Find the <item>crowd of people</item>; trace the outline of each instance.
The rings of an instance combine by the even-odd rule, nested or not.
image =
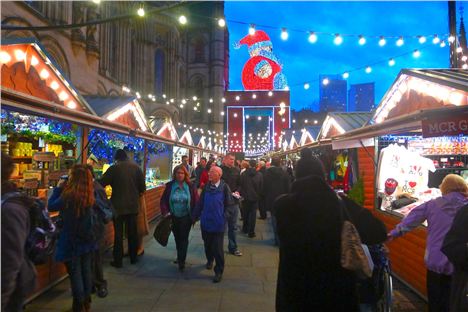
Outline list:
[[[234,154],[228,154],[221,160],[201,158],[196,167],[190,165],[186,156],[182,157],[182,163],[174,168],[171,181],[167,183],[160,201],[162,217],[171,219],[177,254],[176,262],[180,271],[185,271],[190,232],[195,223],[199,222],[205,251],[207,270],[214,270],[213,283],[222,282],[225,267],[224,250],[224,237],[227,230],[229,254],[242,257],[237,240],[239,213],[243,224],[241,230],[248,238],[254,238],[257,216],[265,220],[270,213],[275,245],[279,246],[279,263],[277,280],[276,311],[373,311],[375,302],[365,300],[362,278],[342,265],[342,228],[346,220],[353,223],[363,244],[370,246],[380,244],[403,235],[424,221],[428,222],[427,254],[425,259],[427,266],[427,286],[430,311],[461,311],[467,308],[466,288],[468,275],[468,237],[467,233],[468,189],[464,179],[455,175],[448,175],[442,182],[441,189],[443,196],[417,207],[389,234],[384,224],[369,211],[342,194],[337,194],[327,182],[324,165],[306,148],[295,166],[293,174],[291,165],[285,166],[279,158],[254,160],[236,160]],[[48,210],[59,212],[60,232],[54,259],[64,263],[70,278],[73,300],[72,311],[90,311],[93,290],[100,297],[107,297],[108,291],[102,268],[103,238],[105,218],[104,206],[105,186],[112,186],[112,195],[108,204],[113,206],[114,240],[112,267],[123,267],[123,246],[124,228],[127,235],[130,264],[137,263],[142,253],[142,240],[137,227],[141,198],[145,191],[145,179],[142,171],[121,149],[115,155],[115,162],[99,180],[94,179],[92,165],[74,165],[68,176],[60,181],[48,201]],[[27,208],[30,204],[30,198],[23,196],[6,202],[2,201],[2,311],[21,311],[24,297],[33,290],[35,283],[35,269],[24,250],[31,222]],[[2,154],[2,197],[17,190],[9,180],[14,164],[9,156]]]

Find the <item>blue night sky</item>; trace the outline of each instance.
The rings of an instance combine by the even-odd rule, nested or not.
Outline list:
[[[445,68],[449,67],[448,44],[444,49],[432,43],[433,34],[446,35],[448,32],[447,2],[290,2],[247,2],[225,1],[225,11],[230,37],[230,90],[242,90],[241,74],[244,63],[249,59],[247,46],[243,46],[239,49],[234,48],[235,43],[248,34],[248,24],[273,26],[275,29],[259,26],[255,28],[267,31],[273,44],[273,51],[283,64],[283,71],[287,78],[291,93],[291,107],[296,110],[309,107],[318,111],[319,84],[318,79],[319,74],[339,74],[380,61],[386,61],[381,64],[372,66],[372,74],[366,74],[363,69],[350,73],[348,80],[348,90],[350,84],[370,82],[375,82],[375,100],[377,105],[402,68]],[[314,44],[309,43],[307,31],[374,36],[393,36],[424,35],[428,37],[426,43],[420,44],[417,38],[406,39],[403,46],[397,47],[395,43],[396,39],[387,39],[387,43],[383,48],[378,45],[378,38],[367,38],[367,43],[362,46],[358,45],[356,37],[344,37],[344,42],[339,46],[333,45],[333,37],[329,35],[318,35],[318,41]],[[396,65],[392,67],[387,66],[388,59],[416,49],[421,49],[421,57],[415,59],[411,54],[395,59]],[[289,37],[287,41],[280,40],[281,27],[303,31],[289,31]],[[310,81],[310,89],[305,90],[303,84]],[[457,20],[460,13],[457,8]],[[245,25],[233,21],[245,22]]]

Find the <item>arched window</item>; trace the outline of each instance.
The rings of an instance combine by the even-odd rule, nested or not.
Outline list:
[[[155,54],[155,71],[154,69],[155,77],[154,82],[155,84],[154,89],[155,87],[155,92],[158,96],[159,95],[163,94],[164,90],[164,72],[165,56],[163,51],[159,49],[158,49]]]
[[[199,37],[195,39],[193,44],[194,58],[194,62],[198,63],[203,62],[205,62],[205,46],[204,41],[202,37]]]

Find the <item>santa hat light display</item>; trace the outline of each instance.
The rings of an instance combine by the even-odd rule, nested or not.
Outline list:
[[[269,36],[263,31],[261,30],[256,30],[254,34],[252,35],[248,35],[241,39],[238,46],[240,47],[240,45],[246,44],[248,47],[249,52],[252,52],[260,48],[265,47],[272,47],[272,43]]]

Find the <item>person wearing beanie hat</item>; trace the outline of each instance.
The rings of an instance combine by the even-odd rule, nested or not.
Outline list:
[[[248,46],[249,53],[251,57],[244,66],[242,73],[242,82],[245,90],[283,90],[287,88],[287,82],[285,77],[282,72],[282,65],[275,55],[272,51],[272,43],[268,35],[263,30],[256,30],[253,36],[249,34],[239,41],[239,46],[244,44]]]
[[[112,189],[111,201],[115,209],[114,222],[114,236],[113,259],[111,265],[118,268],[122,267],[123,249],[123,239],[124,223],[128,233],[128,251],[132,265],[137,263],[138,235],[137,218],[140,208],[140,198],[146,190],[145,177],[139,166],[128,158],[127,154],[123,149],[117,150],[114,158],[116,161],[105,173],[99,181],[103,187],[110,185]]]
[[[274,205],[280,251],[277,282],[276,301],[276,311],[359,311],[359,297],[357,293],[357,280],[354,272],[341,268],[341,234],[343,222],[343,209],[347,210],[351,220],[359,220],[354,224],[358,231],[364,244],[378,244],[386,241],[386,232],[385,225],[367,210],[347,198],[340,199],[326,182],[323,166],[319,159],[306,153],[298,162],[296,169],[297,179],[293,184],[290,193],[277,198]]]

